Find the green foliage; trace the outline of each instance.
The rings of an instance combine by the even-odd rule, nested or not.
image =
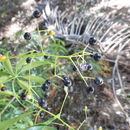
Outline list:
[[[13,69],[11,63],[9,59],[8,59],[4,61],[3,64],[4,67],[7,72],[12,75],[14,74]],[[4,55],[8,58],[8,53],[10,52],[8,52]]]
[[[17,79],[17,82],[22,89],[28,90],[32,88],[32,86],[30,86],[27,82]]]
[[[26,80],[30,80],[32,82],[40,83],[41,84],[45,82],[45,79],[41,77],[37,76],[26,75],[26,76],[21,77]]]
[[[51,64],[54,65],[52,63],[45,61],[40,61],[42,62],[38,61],[36,62],[32,62],[30,66],[30,64],[25,65],[21,70],[20,73],[25,71],[30,70],[37,67]]]
[[[61,122],[63,126],[65,126],[70,129],[74,129],[70,125],[61,119],[61,115],[68,92],[66,90],[66,96],[61,107],[60,112],[56,115],[49,111],[43,108],[38,105],[38,99],[46,93],[42,91],[41,86],[46,80],[51,79],[54,88],[61,85],[55,82],[62,79],[61,75],[67,74],[72,72],[72,66],[75,66],[77,68],[77,72],[81,77],[87,86],[87,82],[85,78],[86,73],[81,73],[79,67],[79,63],[83,63],[84,60],[92,64],[94,69],[90,72],[90,75],[94,76],[100,73],[102,70],[99,63],[96,62],[90,58],[90,52],[85,52],[81,49],[77,49],[74,54],[68,56],[68,51],[65,47],[65,43],[58,39],[52,39],[47,35],[41,39],[41,34],[36,32],[32,34],[32,39],[26,43],[24,40],[25,45],[31,48],[35,46],[37,53],[33,53],[33,51],[29,51],[25,49],[25,51],[22,50],[19,55],[15,56],[11,56],[11,52],[5,52],[6,60],[0,63],[0,82],[6,86],[8,90],[4,91],[0,91],[0,99],[4,98],[7,101],[0,100],[0,108],[1,112],[0,113],[1,119],[0,126],[0,130],[4,130],[8,129],[11,130],[15,129],[38,130],[56,130],[53,124],[56,119]],[[39,113],[42,111],[51,116],[49,119],[43,122],[38,121]],[[23,101],[20,96],[21,93],[25,93],[27,98]],[[26,111],[33,111],[34,109],[38,109],[36,115]],[[26,63],[26,58],[28,57],[32,58],[30,63]],[[15,37],[19,37],[24,33],[18,32]],[[18,112],[18,116],[12,113],[15,111]],[[43,39],[49,41],[43,44]],[[47,59],[43,56],[48,56],[49,58]],[[55,71],[52,73],[52,69]]]
[[[2,130],[6,130],[12,126],[12,125],[20,120],[21,120],[27,116],[28,116],[32,113],[28,112],[30,113],[25,113],[16,117],[15,117],[11,119],[0,122],[0,129]]]
[[[25,129],[27,130],[56,130],[56,128],[45,126],[35,126],[33,127]]]

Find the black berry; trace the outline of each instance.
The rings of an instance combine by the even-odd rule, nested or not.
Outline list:
[[[49,88],[48,84],[44,83],[43,85],[42,83],[42,87],[43,91],[47,91]]]
[[[50,80],[46,80],[45,83],[49,85],[51,84],[51,81]]]
[[[41,85],[43,86],[41,86],[43,90],[43,91],[47,91],[49,88],[51,83],[50,80],[46,80],[44,84]]]
[[[2,91],[6,91],[8,89],[6,87],[2,87],[1,90]]]
[[[33,12],[33,16],[36,18],[39,18],[40,17],[42,13],[41,10],[37,9]]]
[[[70,87],[72,84],[72,82],[68,77],[62,76],[64,85]]]
[[[44,108],[48,111],[52,110],[50,109],[52,108],[46,107]]]
[[[103,79],[100,77],[96,77],[94,80],[95,84],[98,85],[102,85],[103,83]]]
[[[39,109],[33,109],[33,114],[36,114],[38,110]]]
[[[44,112],[40,112],[40,118],[43,119],[45,115]]]
[[[24,35],[24,39],[29,40],[31,39],[31,34],[28,32],[27,31]]]
[[[93,57],[95,61],[99,61],[101,57],[101,54],[97,53],[96,52],[93,56]]]
[[[86,88],[87,93],[93,93],[94,91],[94,87],[90,86]]]
[[[47,93],[45,93],[44,96],[44,98],[48,98],[49,94]]]
[[[79,69],[82,71],[87,71],[92,69],[92,65],[87,63],[83,64],[81,64],[79,65]]]
[[[31,62],[31,58],[29,56],[26,60],[26,63],[30,63]]]
[[[94,45],[96,42],[97,41],[95,37],[90,37],[89,42],[90,45]]]
[[[47,105],[47,103],[45,99],[42,98],[38,100],[38,102],[39,106],[44,107],[48,106]]]
[[[44,57],[45,59],[49,59],[50,57],[45,55]]]
[[[88,70],[92,70],[92,68],[93,68],[91,64],[88,64]]]
[[[26,94],[25,93],[21,93],[20,96],[20,97],[22,100],[26,100]]]

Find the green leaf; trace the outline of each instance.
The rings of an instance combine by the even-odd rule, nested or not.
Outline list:
[[[4,83],[9,80],[10,76],[8,76],[4,75],[6,76],[1,76],[0,79],[0,83]]]
[[[5,72],[1,71],[0,72],[0,76],[9,76],[9,74]]]
[[[16,71],[19,71],[20,68],[21,70],[21,68],[26,62],[26,58],[21,58],[23,59],[20,59],[16,65]]]
[[[0,72],[0,83],[3,83],[9,80],[10,76],[8,73],[1,71]]]
[[[9,59],[7,59],[3,62],[4,68],[5,66],[6,71],[12,75],[14,74],[13,69],[11,63]],[[6,53],[6,57],[8,58],[8,53],[10,52]]]
[[[35,126],[33,127],[25,129],[27,130],[58,130],[56,128],[47,126]]]
[[[64,46],[61,45],[56,43],[54,43],[52,44],[46,48],[48,51],[49,52],[52,54],[59,55],[61,53],[65,54],[67,51]]]
[[[49,124],[51,124],[53,121],[56,120],[57,118],[60,118],[60,114],[58,114],[45,122],[37,124],[34,126],[25,130],[42,130],[43,129],[43,130],[56,130],[56,128],[48,127]],[[41,129],[42,128],[42,129]],[[44,128],[44,129],[43,128]]]
[[[0,91],[0,95],[5,96],[14,96],[13,92],[9,91],[5,91],[4,93],[4,91]]]
[[[41,123],[44,125],[48,125],[52,123],[52,122],[58,118],[60,118],[60,114],[57,114],[57,115],[46,121],[47,122]]]
[[[20,87],[27,90],[31,88],[33,86],[31,86],[26,82],[22,80],[17,79],[17,83],[18,83]]]
[[[23,114],[18,116],[11,119],[0,122],[0,130],[6,130],[12,126],[12,125],[20,120],[21,120],[27,116],[28,116],[32,113],[30,112]]]
[[[23,76],[24,79],[29,80],[32,82],[42,83],[46,80],[38,76],[34,76],[28,75],[27,76]]]
[[[51,62],[43,61],[39,61],[35,62],[30,62],[32,63],[25,65],[27,66],[24,66],[20,72],[25,72],[23,71],[29,70],[33,68],[38,67],[44,65],[53,64]]]

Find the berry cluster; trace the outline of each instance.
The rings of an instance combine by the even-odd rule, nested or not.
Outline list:
[[[47,106],[47,101],[48,93],[45,93],[44,96],[44,98],[40,98],[38,101],[39,106],[40,106],[48,111],[51,109],[48,107]],[[51,85],[51,84],[50,80],[46,80],[42,85],[41,87],[44,92],[48,92],[47,91]],[[44,119],[45,113],[44,112],[40,112],[39,116],[40,116],[41,119]]]
[[[47,91],[49,88],[51,84],[50,80],[46,80],[45,83],[43,83],[41,87],[43,91]]]
[[[94,83],[99,86],[103,84],[103,79],[101,77],[97,77],[94,79]],[[93,86],[89,86],[86,88],[86,92],[89,93],[93,93],[94,91],[94,87]]]
[[[40,98],[38,101],[38,105],[43,108],[47,110],[48,112],[49,108],[47,106],[47,99],[48,95],[47,92],[49,89],[51,85],[51,81],[50,80],[46,80],[41,86],[41,89],[45,92],[44,97],[45,98]],[[80,71],[84,72],[89,71],[93,69],[93,66],[89,63],[85,63],[78,65],[78,67],[77,67],[74,66],[73,69],[75,71],[79,68]],[[70,78],[65,76],[62,76],[62,81],[64,85],[67,89],[72,87],[72,82]],[[89,56],[91,56],[95,61],[99,61],[101,58],[101,54],[95,52],[95,53],[90,54]],[[93,80],[95,84],[99,86],[103,84],[103,79],[101,77],[97,77]],[[38,18],[42,15],[42,11],[40,9],[36,9],[33,13],[33,17]],[[95,37],[90,37],[88,41],[88,43],[92,46],[96,44],[97,40]],[[31,34],[28,32],[27,31],[24,35],[24,39],[28,41],[29,40],[31,40]],[[89,86],[86,88],[86,92],[89,93],[94,93],[94,88],[93,86]],[[21,93],[23,94],[20,94],[21,99],[24,100],[25,100],[27,96],[25,93]],[[54,36],[56,35],[54,31],[48,31],[48,33],[50,36]],[[43,119],[45,115],[45,114],[42,110],[39,115],[40,115],[41,119]],[[26,63],[30,63],[32,59],[33,58],[27,57],[26,62]],[[44,54],[44,58],[47,59],[50,57],[46,55],[45,56]]]

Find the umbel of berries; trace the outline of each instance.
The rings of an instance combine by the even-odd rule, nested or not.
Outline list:
[[[47,91],[49,88],[51,84],[50,80],[46,80],[44,84],[42,84],[41,89],[42,87],[43,91]]]
[[[30,40],[31,38],[31,34],[28,32],[27,31],[24,35],[24,39],[26,40]]]
[[[39,18],[41,16],[42,12],[41,10],[37,9],[33,12],[33,16],[36,18]]]
[[[95,37],[90,37],[89,42],[90,45],[94,45],[96,42],[97,41]]]
[[[68,77],[64,76],[62,76],[64,85],[68,87],[72,86],[72,82]]]
[[[94,80],[95,84],[98,85],[102,85],[103,83],[103,79],[100,77],[96,77]]]

